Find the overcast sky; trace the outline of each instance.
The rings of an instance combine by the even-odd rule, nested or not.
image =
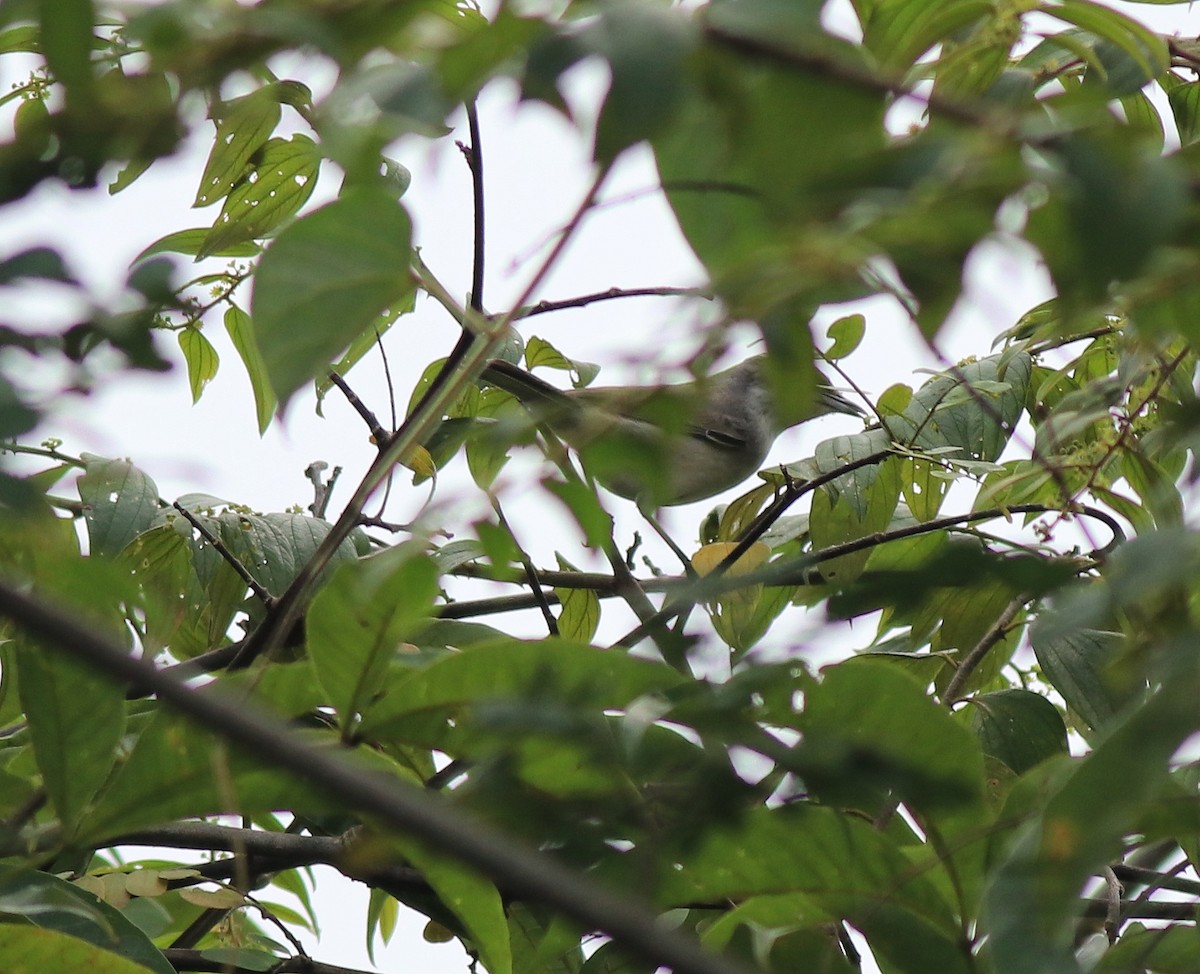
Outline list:
[[[40,432],[62,438],[65,452],[128,456],[154,478],[165,498],[202,490],[265,512],[312,500],[303,470],[314,459],[344,466],[343,489],[332,499],[335,512],[374,453],[360,419],[332,392],[322,420],[314,416],[311,397],[297,396],[285,420],[258,437],[248,382],[217,318],[204,331],[222,355],[221,372],[193,408],[182,367],[165,376],[120,376],[87,399],[62,400]],[[544,243],[576,207],[591,176],[587,140],[543,105],[517,106],[513,85],[497,82],[479,100],[487,187],[488,308],[501,311],[519,293],[545,252]],[[217,209],[189,209],[208,148],[209,131],[202,134],[115,198],[102,189],[75,192],[51,183],[6,208],[0,227],[0,258],[32,245],[57,246],[99,295],[111,300],[133,257],[151,241],[171,231],[212,223]],[[661,198],[643,193],[657,180],[648,150],[627,152],[602,193],[608,204],[590,216],[537,297],[557,299],[615,287],[701,284],[704,278]],[[546,337],[572,357],[602,363],[606,381],[625,381],[635,360],[667,363],[685,358],[694,323],[708,311],[701,302],[652,298],[600,304],[531,320],[521,331]],[[470,278],[470,177],[453,140],[468,138],[461,128],[441,141],[404,140],[392,151],[414,174],[405,202],[413,215],[423,259],[452,292],[464,295]],[[980,249],[967,268],[967,296],[938,343],[949,359],[989,352],[992,337],[1050,294],[1048,281],[1027,247],[1001,239]],[[863,310],[869,319],[866,344],[847,364],[857,382],[875,396],[893,382],[920,382],[913,370],[938,364],[900,312],[885,299],[822,313],[824,323],[850,310]],[[541,564],[552,563],[555,548],[574,553],[574,528],[545,497],[521,488],[538,471],[537,457],[528,453],[502,477],[509,516],[520,539]],[[386,342],[400,408],[427,362],[448,352],[457,335],[454,324],[432,300],[418,300],[417,311],[396,325]],[[369,968],[362,946],[366,890],[323,871],[317,909],[329,908],[322,943],[310,950],[321,961]],[[379,970],[462,972],[466,963],[458,945],[424,945],[412,929],[401,929],[391,949],[378,952]],[[459,461],[443,476],[436,517],[460,528],[483,509]],[[780,462],[808,456],[818,439],[859,428],[854,419],[835,416],[782,436],[770,460]],[[1113,3],[1163,32],[1200,33],[1200,18],[1190,9]],[[382,419],[388,412],[386,387],[376,358],[355,368],[348,381]],[[714,501],[669,511],[666,524],[684,544],[695,537],[695,526]],[[391,518],[410,518],[426,499],[427,488],[412,490],[401,476]],[[586,65],[571,76],[583,111],[604,82],[604,73]],[[779,639],[797,639],[818,622],[795,613],[780,622]],[[618,533],[623,542],[640,526],[631,504],[617,501]],[[57,303],[36,305],[41,315],[66,321],[75,310],[61,294]],[[312,206],[335,195],[338,177],[325,172]],[[0,74],[4,88],[24,76],[25,68]],[[178,360],[178,350],[167,335],[160,346]],[[19,322],[19,307],[10,303],[3,318]],[[609,614],[616,632],[628,621],[615,611]],[[661,565],[671,566],[661,549],[648,545]],[[181,275],[196,269],[180,259]]]

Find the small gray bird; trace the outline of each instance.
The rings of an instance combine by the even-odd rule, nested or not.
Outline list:
[[[587,470],[601,485],[647,509],[702,500],[743,482],[760,468],[778,434],[787,427],[830,412],[864,415],[862,410],[822,381],[816,400],[810,412],[788,424],[777,420],[762,371],[762,355],[705,378],[666,387],[615,386],[563,391],[511,363],[495,359],[484,368],[482,380],[511,394],[528,408],[536,419],[579,452]]]

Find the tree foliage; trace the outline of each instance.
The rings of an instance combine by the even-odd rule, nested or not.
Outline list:
[[[1200,970],[1200,776],[1193,743],[1200,728],[1200,542],[1189,517],[1198,422],[1193,334],[1200,326],[1200,46],[1091,1],[857,0],[838,9],[853,29],[835,32],[818,0],[715,0],[683,9],[659,3],[468,4],[442,0],[184,0],[126,7],[91,0],[11,0],[0,5],[0,54],[35,69],[5,97],[13,133],[0,147],[0,201],[13,204],[47,182],[120,193],[198,134],[212,142],[194,202],[211,222],[147,242],[116,301],[94,297],[55,249],[31,248],[0,260],[0,289],[72,295],[86,312],[68,328],[19,319],[0,326],[0,784],[0,967],[7,971],[317,970],[278,929],[315,925],[306,867],[324,862],[373,887],[366,938],[389,935],[399,903],[429,918],[429,936],[457,937],[491,974],[857,970],[867,950],[882,972],[1171,972]],[[721,317],[694,339],[697,372],[723,349],[731,322],[757,323],[779,409],[797,415],[812,397],[818,365],[849,387],[872,338],[871,297],[901,308],[931,344],[964,296],[964,263],[998,238],[1033,247],[1053,280],[1054,296],[915,388],[896,378],[859,432],[833,438],[708,515],[694,571],[636,579],[618,553],[603,495],[549,442],[561,469],[544,487],[571,511],[589,545],[612,554],[611,573],[581,572],[565,547],[554,570],[530,564],[500,511],[444,542],[433,524],[393,525],[363,507],[402,462],[420,483],[464,453],[480,491],[489,489],[514,439],[532,439],[506,398],[474,381],[498,355],[590,382],[596,372],[530,333],[541,286],[627,149],[648,144],[678,226],[706,271]],[[64,452],[42,420],[46,401],[170,366],[161,346],[174,335],[196,400],[217,372],[223,329],[251,382],[261,430],[296,397],[348,394],[371,429],[379,453],[334,517],[320,469],[309,512],[260,512],[205,494],[166,499],[136,461]],[[400,137],[445,140],[462,124],[483,207],[475,95],[500,83],[572,120],[592,149],[593,185],[512,307],[486,310],[482,262],[469,300],[450,294],[424,260],[404,201],[422,189],[387,153]],[[441,302],[462,338],[425,372],[397,429],[385,428],[343,377],[411,313],[419,293]],[[866,644],[818,671],[789,620],[803,613]],[[611,76],[583,113],[564,94],[569,69],[590,59]],[[549,635],[524,640],[480,619],[499,608],[539,610]],[[624,599],[642,622],[619,639],[604,633],[608,599]],[[468,597],[478,578],[526,589],[498,600]],[[307,206],[318,181],[342,178],[336,201]],[[846,312],[821,336],[809,322],[832,305]],[[273,891],[294,894],[306,912],[271,903]]]

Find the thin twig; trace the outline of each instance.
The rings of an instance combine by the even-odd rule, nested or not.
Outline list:
[[[674,287],[663,286],[624,289],[615,287],[573,298],[553,301],[543,300],[529,307],[520,309],[514,316],[516,320],[552,312],[583,307],[594,303],[616,299],[652,296],[695,296],[710,297],[707,292],[698,288]]]
[[[880,532],[804,555],[785,562],[771,564],[757,571],[737,576],[733,580],[718,576],[715,571],[699,579],[652,617],[624,636],[612,645],[629,648],[648,636],[653,629],[663,627],[679,614],[696,603],[736,588],[754,584],[775,585],[794,585],[804,583],[807,574],[818,564],[894,541],[975,522],[1025,513],[1059,513],[1059,508],[1041,504],[1020,504],[946,517],[886,532]],[[1102,510],[1089,506],[1080,506],[1073,513],[1094,518],[1106,524],[1114,533],[1114,542],[1124,539],[1124,533],[1114,518]]]
[[[957,702],[968,679],[990,650],[1005,637],[1017,615],[1029,600],[1026,595],[1019,595],[1009,603],[995,622],[971,650],[963,657],[942,696],[943,704],[950,706]]]
[[[243,564],[228,548],[220,538],[215,535],[194,515],[176,500],[172,505],[219,555],[228,563],[262,603],[270,609],[275,603],[275,599],[267,589],[260,584]]]
[[[130,655],[125,646],[92,628],[77,615],[22,592],[14,586],[0,580],[0,613],[25,631],[116,680],[147,687],[165,704],[218,736],[337,798],[346,807],[374,817],[380,825],[406,834],[476,870],[517,895],[544,904],[589,929],[602,931],[623,947],[654,964],[670,967],[678,974],[741,974],[745,969],[739,961],[707,952],[694,939],[659,924],[655,910],[641,903],[628,891],[613,894],[592,880],[518,840],[470,818],[450,803],[403,781],[400,777],[366,770],[342,754],[312,745],[277,718],[267,716],[241,695],[197,691],[143,658]]]
[[[504,514],[498,498],[490,489],[488,495],[500,526],[509,536],[516,548],[524,571],[526,580],[541,612],[550,635],[556,637],[559,633],[557,620],[551,610],[537,572],[528,554],[518,540]]]
[[[382,449],[388,437],[387,431],[382,427],[373,411],[368,408],[346,382],[342,376],[335,371],[330,370],[327,377],[342,393],[349,403],[361,417],[371,433],[372,439],[378,449]]]
[[[473,204],[473,259],[471,291],[469,297],[469,308],[482,313],[485,278],[485,207],[483,154],[477,108],[474,99],[466,101],[465,107],[471,143],[467,156],[472,178]]]
[[[496,320],[485,319],[473,309],[455,307],[453,314],[465,330],[454,352],[464,349],[458,361],[449,357],[412,412],[389,439],[359,483],[345,509],[253,635],[246,642],[234,665],[246,666],[261,655],[270,656],[302,616],[318,580],[340,546],[358,525],[368,498],[391,473],[395,463],[428,438],[445,409],[470,384],[507,333],[515,310],[528,302],[557,263],[574,232],[583,221],[609,173],[608,165],[598,171],[572,217],[572,230],[563,236],[529,281],[510,310]],[[436,282],[418,256],[413,257],[413,270],[428,293]],[[439,284],[447,308],[455,303]],[[476,337],[467,338],[468,330]]]

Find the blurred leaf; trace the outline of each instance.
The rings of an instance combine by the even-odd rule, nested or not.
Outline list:
[[[1168,100],[1182,145],[1186,146],[1195,142],[1200,136],[1200,80],[1173,86],[1168,92]]]
[[[1087,877],[1120,854],[1122,839],[1145,802],[1165,782],[1172,753],[1195,728],[1196,677],[1192,671],[1160,691],[1113,728],[1093,752],[1071,766],[1046,797],[1039,815],[1016,835],[999,866],[993,870],[982,906],[983,925],[991,940],[991,953],[996,969],[1048,974],[1079,969],[1071,949],[1078,908],[1078,893]]]
[[[400,675],[388,687],[385,695],[364,721],[364,734],[386,735],[410,716],[419,717],[439,710],[453,712],[472,703],[514,696],[537,680],[553,679],[563,699],[588,699],[601,709],[618,708],[641,696],[679,685],[680,676],[667,666],[553,637],[540,642],[522,642],[511,639],[463,647],[461,652],[439,658],[421,670]]]
[[[41,413],[26,403],[16,387],[4,376],[0,374],[0,438],[12,438],[33,430],[41,418]]]
[[[394,835],[389,840],[401,847],[405,858],[417,866],[439,898],[463,923],[471,945],[478,953],[490,974],[512,974],[513,968],[507,921],[501,896],[491,881],[453,859],[430,850],[425,844]]]
[[[393,199],[373,193],[358,191],[303,217],[283,231],[263,255],[257,272],[251,315],[267,375],[282,407],[305,382],[324,371],[334,358],[370,326],[384,309],[409,299],[414,287],[409,269],[411,227],[407,214]]]
[[[124,687],[97,675],[93,668],[44,645],[25,645],[18,654],[20,700],[29,725],[38,764],[46,790],[64,827],[70,832],[85,807],[110,774],[125,726]],[[86,707],[80,707],[80,701],[87,701]]]
[[[61,255],[54,249],[43,247],[35,247],[23,251],[0,262],[0,285],[9,284],[25,278],[36,278],[70,284],[78,283],[67,267]]]
[[[804,894],[832,918],[843,918],[865,934],[873,949],[893,970],[907,972],[933,971],[962,974],[971,969],[967,958],[959,950],[952,909],[929,877],[914,868],[905,854],[868,822],[825,806],[805,803],[784,808],[757,809],[732,826],[709,831],[697,848],[688,852],[680,866],[668,875],[658,892],[662,904],[748,900],[757,895]]]
[[[1122,929],[1120,940],[1107,949],[1093,970],[1095,974],[1144,974],[1147,970],[1159,974],[1190,974],[1200,967],[1200,938],[1196,937],[1194,929],[1182,926],[1149,928],[1137,922],[1128,924]]]
[[[40,23],[40,45],[50,71],[67,89],[69,101],[81,107],[88,102],[95,80],[91,60],[93,31],[96,15],[92,0],[37,0],[36,6]]]
[[[807,785],[827,804],[861,809],[871,816],[881,812],[893,795],[921,812],[935,815],[958,806],[980,803],[983,767],[979,746],[969,732],[927,696],[917,680],[896,668],[870,658],[858,658],[825,670],[821,682],[806,692],[806,708],[797,720],[805,739],[797,748]]]
[[[602,165],[611,163],[624,149],[663,131],[674,118],[684,94],[684,63],[697,41],[691,20],[682,11],[625,3],[607,7],[585,35],[593,48],[607,59],[611,74],[611,82],[597,122],[594,158]]]

